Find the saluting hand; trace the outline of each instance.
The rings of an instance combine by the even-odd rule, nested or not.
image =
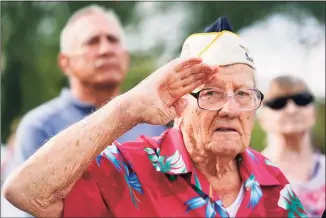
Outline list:
[[[206,83],[218,72],[218,68],[213,68],[206,64],[202,63],[202,59],[198,57],[184,59],[178,58],[168,63],[157,70],[128,92],[129,97],[134,100],[135,104],[140,104],[137,108],[137,117],[139,118],[139,122],[151,124],[166,124],[179,115],[186,106],[187,103],[183,96],[189,93],[199,86]]]

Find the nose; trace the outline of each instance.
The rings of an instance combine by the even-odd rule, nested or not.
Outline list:
[[[288,113],[293,113],[298,109],[294,102],[292,101],[294,100],[289,100],[285,108],[285,111]]]
[[[219,113],[220,116],[236,117],[239,116],[240,112],[240,108],[238,103],[236,102],[234,98],[229,96],[226,103],[223,106],[220,110]]]
[[[107,37],[101,37],[101,38],[98,51],[99,55],[103,56],[104,55],[113,54],[114,52],[114,48],[112,47],[114,47],[111,42],[107,39],[105,38]]]

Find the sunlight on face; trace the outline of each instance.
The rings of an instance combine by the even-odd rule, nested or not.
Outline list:
[[[255,110],[247,111],[241,111],[237,102],[233,99],[229,99],[221,109],[216,111],[211,111],[200,109],[195,98],[191,96],[187,96],[188,101],[188,105],[184,111],[181,118],[181,129],[185,138],[187,148],[189,152],[197,152],[198,154],[210,152],[214,154],[236,155],[249,146],[251,134],[254,122],[255,114]],[[228,94],[232,94],[240,89],[249,88],[254,88],[254,70],[249,66],[242,64],[235,64],[225,67],[221,67],[219,72],[211,82],[199,88],[218,88],[222,89]]]

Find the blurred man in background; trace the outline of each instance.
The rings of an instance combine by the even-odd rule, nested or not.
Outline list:
[[[273,79],[267,92],[259,115],[259,119],[263,128],[267,133],[267,147],[261,152],[279,166],[286,176],[294,190],[300,199],[309,217],[320,217],[325,209],[325,156],[319,152],[315,151],[311,141],[311,132],[316,120],[316,109],[314,105],[314,97],[304,81],[295,77],[286,75],[277,77]]]
[[[93,5],[81,9],[73,14],[62,31],[60,39],[60,52],[58,58],[58,65],[68,78],[71,89],[64,88],[59,96],[51,101],[47,102],[26,114],[18,128],[17,135],[17,148],[16,153],[19,159],[26,160],[50,138],[59,132],[88,115],[115,97],[120,94],[120,87],[129,69],[129,55],[126,46],[124,32],[117,16],[111,11],[107,11],[99,6]],[[167,128],[164,126],[153,126],[146,124],[140,124],[116,140],[121,143],[130,140],[134,140],[141,134],[145,134],[150,136],[159,135]]]
[[[120,87],[129,69],[129,55],[126,46],[124,31],[118,18],[113,11],[108,11],[100,6],[92,5],[75,12],[70,18],[61,33],[60,40],[60,52],[58,56],[58,64],[63,73],[68,77],[70,88],[64,88],[59,96],[45,103],[26,114],[23,118],[17,130],[15,146],[8,148],[6,162],[2,163],[2,173],[4,179],[15,168],[30,157],[36,151],[49,139],[60,131],[77,122],[120,94]],[[122,143],[131,140],[135,140],[139,135],[144,134],[151,136],[159,135],[167,128],[164,126],[143,124],[139,124],[116,140]],[[13,215],[10,203],[4,207],[8,208],[6,215]],[[12,147],[15,147],[15,152],[9,152]]]

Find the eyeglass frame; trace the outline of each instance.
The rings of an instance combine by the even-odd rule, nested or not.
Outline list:
[[[197,101],[197,104],[199,108],[203,110],[216,111],[220,110],[226,104],[230,98],[230,96],[233,100],[235,96],[239,91],[245,90],[249,90],[256,91],[260,94],[261,98],[258,107],[254,109],[239,109],[242,111],[248,111],[257,110],[261,105],[264,98],[264,94],[260,91],[256,89],[247,88],[238,90],[232,94],[227,94],[224,90],[220,89],[225,93],[226,97],[226,101],[222,104],[220,108],[216,109],[210,109],[202,108],[199,104],[199,98],[200,92],[207,90],[214,90],[214,88],[204,88],[206,89],[201,89],[200,91],[193,93],[195,92],[191,92],[190,95],[194,97]]]

